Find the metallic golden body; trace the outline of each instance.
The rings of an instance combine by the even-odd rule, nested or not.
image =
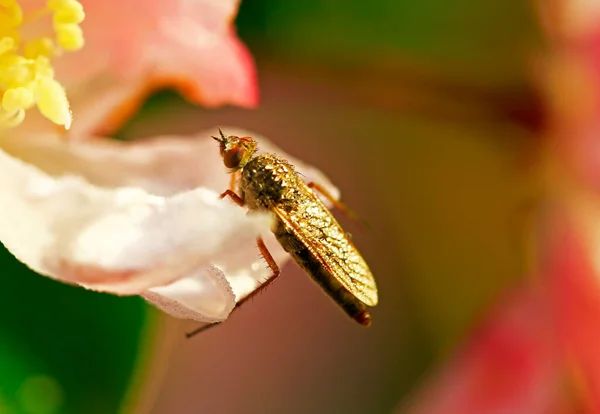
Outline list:
[[[349,313],[364,311],[360,305],[347,303],[350,299],[339,289],[344,289],[367,306],[374,306],[378,303],[377,288],[373,276],[367,265],[342,228],[323,203],[294,170],[294,167],[285,160],[273,154],[263,154],[251,159],[243,169],[239,189],[241,197],[250,210],[267,210],[273,212],[278,220],[274,233],[281,244],[312,277]],[[356,314],[349,315],[356,319]]]
[[[335,218],[315,193],[302,179],[291,164],[277,155],[271,154],[255,155],[257,147],[256,142],[250,137],[225,136],[219,129],[220,137],[212,137],[220,143],[220,150],[225,164],[233,174],[241,173],[238,188],[226,191],[221,197],[228,195],[239,205],[248,207],[250,211],[269,211],[277,218],[273,231],[280,244],[295,260],[324,290],[351,317],[364,326],[368,326],[372,320],[366,306],[375,306],[378,302],[378,295],[375,280],[365,261]],[[268,284],[279,274],[279,270],[259,237],[259,247],[269,265],[274,271],[274,275],[257,290]]]

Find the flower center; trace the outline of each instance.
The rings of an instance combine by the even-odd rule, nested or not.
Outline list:
[[[65,91],[61,84],[55,80],[51,59],[60,55],[66,51],[76,51],[83,47],[84,43],[83,33],[79,25],[83,20],[85,15],[82,5],[77,0],[48,0],[45,8],[23,15],[22,9],[17,0],[0,0],[0,94],[2,98],[0,112],[0,129],[16,126],[24,120],[26,110],[37,106],[42,115],[51,121],[68,129],[71,123],[72,117]],[[51,13],[54,33],[54,37],[42,36],[23,40],[21,34],[23,26],[33,23]]]

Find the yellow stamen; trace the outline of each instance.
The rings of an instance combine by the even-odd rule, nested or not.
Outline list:
[[[0,112],[0,125],[3,125],[5,127],[13,127],[18,125],[24,120],[25,114],[25,110],[21,109],[15,112],[3,112],[5,111]]]
[[[13,1],[12,4],[9,4],[0,8],[0,27],[4,29],[13,28],[17,27],[21,25],[23,19],[23,15],[22,10],[19,4]]]
[[[18,87],[9,89],[4,93],[2,101],[2,107],[5,111],[10,112],[14,112],[20,109],[28,109],[35,103],[34,99],[33,94],[31,90],[23,87]]]
[[[64,88],[54,79],[45,77],[47,78],[41,78],[38,82],[38,97],[37,104],[40,111],[46,118],[59,125],[64,125],[66,129],[69,129],[71,121],[71,114],[69,109],[69,105]]]
[[[65,1],[62,1],[59,7],[54,7],[55,12],[53,18],[54,24],[78,24],[82,22],[85,18],[85,14],[83,8],[81,4],[74,0],[69,0]],[[49,7],[52,3],[54,2],[49,2]]]
[[[26,43],[25,46],[24,56],[28,59],[34,59],[40,56],[52,57],[56,53],[56,49],[53,40],[47,37],[42,37],[40,38],[34,39]]]
[[[4,54],[10,51],[15,47],[15,43],[13,38],[11,37],[7,37],[7,36],[0,39],[0,55]]]
[[[33,64],[34,70],[37,75],[40,77],[54,78],[54,71],[51,65],[50,59],[46,56],[40,55],[35,60]]]
[[[64,87],[54,79],[54,72],[51,60],[66,51],[76,51],[84,46],[84,37],[79,24],[86,17],[82,6],[77,0],[48,0],[46,8],[29,13],[24,21],[22,10],[17,0],[0,0],[0,95],[1,99],[0,116],[0,129],[15,126],[23,122],[26,110],[36,105],[42,114],[51,121],[68,129],[71,123],[71,114],[68,101]],[[22,44],[21,37],[23,25],[32,23],[50,14],[52,15],[54,38],[44,36],[26,39]]]
[[[78,50],[82,48],[84,43],[83,34],[81,28],[76,24],[58,24],[54,26],[57,33],[57,39],[59,44],[62,48],[66,50],[73,51]]]

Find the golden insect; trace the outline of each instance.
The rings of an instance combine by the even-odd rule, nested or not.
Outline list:
[[[363,326],[370,326],[371,316],[367,308],[378,304],[378,293],[376,283],[368,266],[343,229],[317,195],[316,190],[346,213],[353,214],[321,186],[315,183],[305,183],[289,162],[274,154],[257,154],[257,142],[250,137],[225,136],[219,128],[219,137],[212,136],[219,144],[224,164],[232,175],[231,188],[221,194],[221,198],[228,196],[239,205],[253,211],[270,211],[276,218],[273,232],[280,244],[294,259],[350,317]],[[236,308],[274,281],[280,273],[279,267],[268,250],[263,240],[259,237],[256,244],[273,273],[260,287],[236,304]],[[204,326],[186,335],[190,337],[214,325]],[[239,186],[235,192],[236,177],[239,173]]]

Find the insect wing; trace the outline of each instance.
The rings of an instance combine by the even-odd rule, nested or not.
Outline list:
[[[273,206],[272,210],[284,224],[309,250],[324,267],[329,270],[332,275],[347,290],[368,306],[375,306],[378,301],[377,287],[373,276],[368,266],[356,248],[350,241],[341,226],[313,191],[305,186],[302,197],[293,209],[287,211],[277,206]]]

